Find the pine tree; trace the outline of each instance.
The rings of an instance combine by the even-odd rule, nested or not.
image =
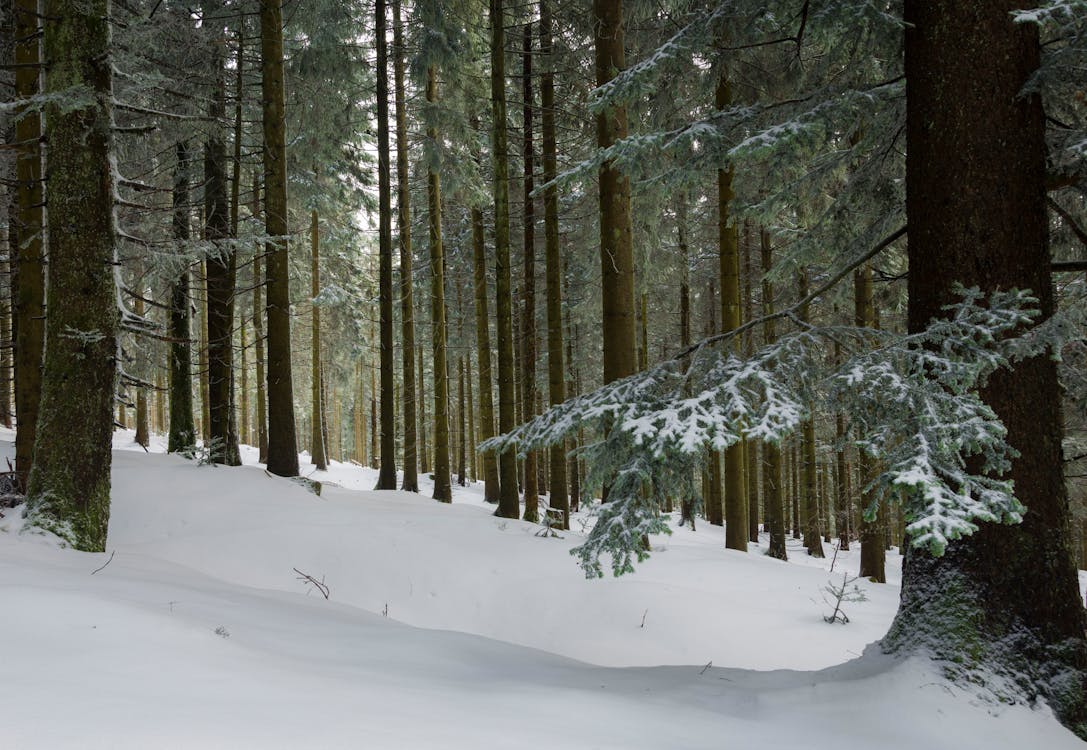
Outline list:
[[[168,439],[168,452],[178,452],[195,444],[196,435],[193,400],[190,289],[190,270],[184,260],[171,286],[168,333],[170,337],[170,429]],[[190,159],[185,141],[178,141],[176,145],[176,165],[174,171],[172,202],[173,237],[182,248],[190,241],[189,177]]]

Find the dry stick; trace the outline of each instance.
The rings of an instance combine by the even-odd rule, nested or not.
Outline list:
[[[317,588],[319,592],[323,595],[326,600],[329,600],[330,591],[329,587],[325,584],[323,578],[320,582],[312,576],[303,572],[296,568],[291,568],[298,574],[298,580],[310,583]]]
[[[91,575],[93,575],[100,571],[109,565],[113,558],[115,554],[115,550],[114,550],[105,564],[93,571],[92,571]]]
[[[825,283],[788,308],[751,320],[730,331],[705,338],[672,357],[672,361],[677,361],[687,357],[708,345],[728,340],[750,329],[764,324],[769,321],[785,317],[795,318],[796,313],[801,307],[810,303],[834,287],[849,274],[870,260],[907,233],[907,226],[903,226],[884,239],[870,250],[833,276]]]

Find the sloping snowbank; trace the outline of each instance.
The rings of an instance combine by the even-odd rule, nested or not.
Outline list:
[[[826,625],[818,589],[827,582],[830,560],[782,563],[754,554],[725,553],[719,529],[682,530],[653,544],[659,552],[631,578],[586,582],[567,551],[578,542],[576,530],[559,539],[535,537],[536,526],[493,518],[475,489],[460,490],[452,507],[419,496],[325,487],[320,498],[257,467],[205,468],[177,457],[118,450],[115,454],[109,565],[108,557],[59,549],[38,537],[0,532],[0,685],[4,685],[0,748],[707,748],[756,743],[765,748],[805,748],[822,741],[842,747],[1078,747],[1082,744],[1043,711],[981,705],[942,682],[924,662],[895,662],[872,651],[849,662],[886,629],[897,601],[897,587],[865,584],[870,601],[849,605],[850,626]],[[316,478],[354,487],[371,487],[375,474],[358,466],[336,465]],[[332,592],[328,602],[296,577],[293,567],[325,580]],[[835,568],[855,570],[856,558],[841,554]],[[0,527],[14,533],[20,523],[9,514]]]

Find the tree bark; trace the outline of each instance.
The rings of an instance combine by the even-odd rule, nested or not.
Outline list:
[[[491,41],[490,50],[491,76],[493,188],[495,208],[496,314],[497,326],[499,402],[499,432],[506,435],[516,427],[513,328],[513,313],[510,254],[508,143],[507,136],[504,59],[505,45],[503,0],[490,0],[490,19]],[[500,495],[495,515],[507,518],[518,518],[520,509],[516,455],[508,450],[499,456]]]
[[[13,261],[13,327],[15,408],[17,424],[15,465],[20,484],[25,489],[33,464],[40,403],[43,385],[43,361],[46,331],[45,312],[44,203],[42,173],[42,117],[38,111],[19,111],[15,118],[15,184],[13,205],[9,217],[9,238]],[[15,97],[27,100],[41,93],[41,54],[39,0],[15,0],[13,5],[14,29]]]
[[[209,111],[213,125],[205,145],[204,174],[205,178],[204,195],[206,238],[215,249],[206,260],[207,304],[209,427],[209,457],[213,462],[233,466],[241,465],[234,410],[233,353],[234,297],[236,273],[236,254],[230,241],[230,220],[227,191],[226,164],[226,147],[221,129],[216,125],[225,118],[225,81],[224,60],[220,43],[216,40],[213,58],[215,88]]]
[[[376,489],[396,489],[397,481],[395,462],[396,442],[395,436],[396,426],[394,357],[393,282],[392,263],[390,146],[389,142],[387,37],[385,0],[375,0],[375,30],[377,53],[376,81],[377,85],[378,166],[379,186],[379,244],[380,362],[381,409],[380,418],[380,448],[381,454],[380,471]]]
[[[524,421],[531,419],[535,412],[536,393],[535,372],[536,367],[535,222],[535,205],[531,194],[534,187],[533,116],[534,96],[532,82],[532,23],[524,26],[522,58],[523,128],[523,184],[524,212],[523,243],[524,257],[522,333],[522,361]],[[539,523],[539,487],[537,475],[538,452],[529,451],[524,458],[525,479],[523,520],[535,523]]]
[[[763,446],[763,467],[764,491],[763,495],[767,530],[769,535],[769,544],[767,555],[782,560],[787,560],[784,494],[783,489],[787,475],[783,473],[782,448],[779,443],[768,441]],[[772,247],[770,233],[763,227],[760,231],[761,263],[763,272],[762,291],[763,302],[762,309],[763,315],[768,317],[774,313],[774,289],[768,275],[772,265]],[[776,327],[774,319],[768,319],[764,326],[764,336],[767,346],[776,341]]]
[[[402,371],[403,456],[404,465],[401,490],[419,492],[418,475],[415,386],[415,334],[409,172],[405,85],[404,80],[404,48],[400,0],[393,0],[394,48],[393,66],[394,70],[397,164],[398,241],[400,265]]]
[[[282,11],[279,0],[261,0],[260,9],[262,64],[262,116],[264,139],[265,228],[270,239],[266,247],[267,323],[268,471],[281,476],[297,476],[299,472],[295,423],[291,361],[287,191],[284,103]]]
[[[444,253],[441,223],[441,181],[438,163],[438,132],[436,123],[430,122],[427,129],[427,136],[433,149],[428,170],[428,205],[431,293],[431,315],[434,377],[434,499],[444,502],[452,502],[450,462],[448,403],[448,381],[446,311],[444,281]],[[426,95],[428,103],[432,105],[438,102],[437,69],[431,65],[428,69]]]
[[[311,319],[311,461],[317,470],[324,471],[328,469],[324,423],[324,414],[322,394],[321,349],[321,320],[320,307],[316,301],[320,293],[319,238],[318,211],[315,209],[311,211],[310,237],[311,241],[311,298],[313,301]]]
[[[261,262],[259,245],[253,255],[253,308],[252,312],[256,387],[255,389],[256,407],[255,414],[257,429],[258,461],[266,464],[268,449],[267,414],[267,399],[266,390],[263,316],[265,312],[262,302],[262,292],[264,285],[261,275]],[[258,220],[260,216],[259,190],[260,186],[258,175],[254,174],[252,204],[251,209],[254,220]]]
[[[883,540],[882,521],[885,514],[881,508],[871,520],[866,517],[875,500],[874,490],[867,489],[874,477],[875,461],[861,450],[858,459],[861,491],[860,560],[860,576],[882,583],[886,583],[885,564],[885,547]],[[859,327],[874,327],[874,315],[871,265],[866,265],[854,272],[855,325]]]
[[[170,427],[168,439],[168,452],[177,452],[195,444],[196,436],[193,400],[190,289],[190,269],[185,265],[171,286],[169,318],[170,354]],[[184,245],[190,241],[189,176],[190,160],[187,148],[183,140],[176,144],[176,162],[172,200],[173,212],[173,236],[178,243]]]
[[[45,93],[59,97],[76,88],[93,94],[78,104],[67,99],[46,105],[46,138],[49,144],[45,171],[49,189],[50,250],[46,332],[47,339],[36,440],[28,491],[29,524],[58,534],[77,550],[104,552],[109,521],[112,416],[117,370],[117,340],[120,318],[117,297],[111,129],[112,68],[108,0],[46,0],[44,7],[44,57],[51,63]]]
[[[954,299],[953,281],[990,291],[1015,287],[1031,290],[1045,320],[1055,309],[1048,242],[1045,123],[1040,94],[1022,91],[1039,65],[1040,49],[1037,27],[1013,23],[1010,12],[1019,5],[1013,0],[985,3],[924,2],[905,2],[907,103],[907,212],[909,227],[909,331],[920,331]],[[1028,509],[1022,524],[1012,526],[984,523],[974,535],[952,543],[939,559],[920,549],[908,549],[899,611],[883,646],[890,651],[927,651],[969,680],[971,670],[994,671],[1018,687],[1019,698],[1042,698],[1065,724],[1087,740],[1087,642],[1084,638],[1085,618],[1071,547],[1068,499],[1062,472],[1061,443],[1063,432],[1060,389],[1055,361],[1046,353],[993,374],[982,394],[1007,428],[1007,441],[1018,453],[1010,473],[1018,497]]]

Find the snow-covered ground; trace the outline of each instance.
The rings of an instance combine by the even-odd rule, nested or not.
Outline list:
[[[453,505],[437,504],[424,493],[372,492],[377,472],[345,463],[311,475],[325,485],[319,498],[295,482],[267,475],[247,447],[243,468],[209,467],[133,446],[131,433],[118,432],[115,443],[109,553],[87,554],[59,548],[47,538],[21,533],[19,513],[8,511],[0,526],[0,748],[652,748],[806,748],[825,744],[842,748],[1082,747],[1043,709],[987,705],[947,684],[924,661],[895,661],[865,647],[884,634],[897,604],[900,557],[890,556],[888,585],[861,583],[869,600],[848,605],[849,625],[827,625],[821,587],[858,567],[856,550],[816,561],[792,546],[790,563],[725,550],[722,529],[705,525],[653,540],[654,556],[631,577],[587,581],[569,553],[582,536],[580,518],[559,539],[536,536],[539,526],[494,518],[478,487],[456,488]],[[330,592],[328,601],[294,569],[324,581]],[[0,432],[0,456],[11,455],[10,433]]]

